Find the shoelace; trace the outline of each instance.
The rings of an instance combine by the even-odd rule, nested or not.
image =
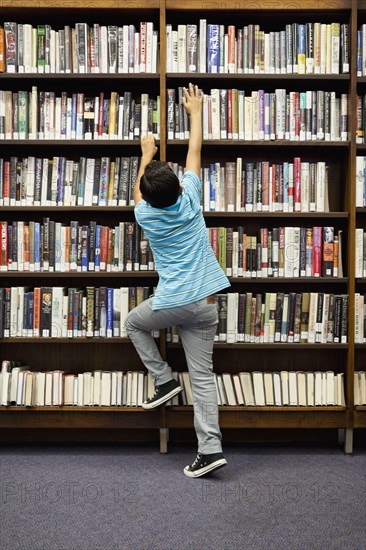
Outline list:
[[[191,467],[192,469],[196,466],[197,466],[201,459],[202,455],[200,454],[198,454],[196,458]]]
[[[155,390],[153,396],[148,399],[149,402],[156,398],[156,397],[159,392],[159,387],[155,387]]]

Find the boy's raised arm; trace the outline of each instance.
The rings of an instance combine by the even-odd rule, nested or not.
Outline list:
[[[142,196],[140,190],[140,182],[141,178],[145,171],[146,166],[152,161],[158,149],[155,144],[155,140],[152,135],[148,135],[141,138],[141,146],[142,154],[140,166],[136,181],[133,196],[134,194],[134,203],[135,205],[142,200]]]
[[[198,86],[194,86],[190,83],[188,89],[184,88],[184,92],[183,105],[187,113],[190,117],[190,134],[186,164],[186,169],[195,173],[200,177],[201,159],[202,135],[202,121],[201,117],[202,109],[202,97],[199,93]]]

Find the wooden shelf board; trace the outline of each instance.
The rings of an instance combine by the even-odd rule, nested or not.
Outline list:
[[[36,206],[28,205],[26,206],[0,206],[2,212],[32,211],[49,212],[91,212],[89,211],[98,212],[134,212],[134,206]]]
[[[108,146],[108,147],[115,146],[136,146],[140,147],[140,140],[109,140],[105,139],[97,140],[60,140],[38,139],[36,140],[0,140],[0,147],[9,146],[13,147],[26,145],[39,147],[50,146],[64,146],[68,147],[73,146],[85,146],[89,147]],[[157,145],[160,140],[156,140]]]
[[[295,277],[291,278],[283,277],[253,277],[255,278],[247,277],[229,277],[229,280],[234,283],[241,283],[245,281],[245,283],[276,283],[285,283],[283,284],[290,283],[315,283],[315,284],[319,283],[323,284],[325,283],[329,283],[344,284],[348,282],[348,278],[344,277],[343,278],[329,277]]]
[[[306,80],[317,81],[331,80],[340,81],[350,81],[350,74],[328,74],[324,75],[298,74],[258,74],[222,73],[218,74],[212,73],[172,73],[170,72],[166,74],[166,78],[170,80],[190,80],[194,79],[207,80],[245,80],[243,81],[250,80],[272,80],[279,81],[283,80],[300,81]]]
[[[156,278],[158,275],[156,271],[131,271],[109,272],[95,272],[91,271],[83,272],[15,272],[9,271],[7,272],[0,272],[0,278],[35,278],[77,278],[83,277],[100,278],[113,278],[117,277],[128,278],[147,278],[152,277]]]
[[[65,81],[74,80],[110,80],[143,80],[147,79],[160,81],[160,73],[83,73],[85,74],[77,73],[31,73],[1,73],[1,80],[32,80],[32,82],[39,80],[67,80]]]
[[[332,406],[316,406],[312,407],[308,406],[219,406],[219,411],[221,412],[225,411],[226,412],[251,412],[255,411],[266,412],[270,411],[273,412],[297,412],[332,411],[342,412],[347,410],[347,406]],[[193,406],[176,406],[167,406],[167,410],[183,412],[193,412]]]
[[[127,338],[114,337],[112,338],[102,338],[98,337],[86,338],[87,337],[79,338],[46,338],[42,337],[38,338],[8,338],[0,339],[0,345],[13,344],[17,345],[22,344],[61,344],[65,345],[70,344],[87,344],[89,345],[94,344],[98,345],[103,344],[127,344],[132,345],[131,339]]]
[[[233,343],[233,344],[214,342],[214,349],[267,349],[276,350],[274,349],[283,350],[313,350],[317,349],[326,350],[333,350],[348,349],[349,344],[340,344],[336,343],[322,344],[292,343],[267,343],[263,344],[243,343]],[[181,343],[167,343],[167,348],[182,348]]]
[[[233,218],[257,218],[290,218],[294,217],[299,218],[338,218],[349,219],[349,212],[236,212],[208,211],[204,211],[203,214],[205,218],[218,218],[222,217]]]
[[[19,8],[28,10],[29,9],[38,9],[42,8],[53,9],[69,9],[72,14],[72,8],[92,9],[108,9],[108,8],[125,10],[134,10],[159,9],[159,0],[133,0],[133,2],[122,0],[105,0],[101,3],[94,0],[73,0],[68,2],[56,0],[37,0],[37,3],[32,0],[1,0],[1,8]]]
[[[30,413],[35,412],[39,412],[46,413],[52,411],[56,411],[62,413],[67,411],[78,412],[106,412],[110,413],[115,412],[132,413],[145,413],[150,412],[138,406],[134,407],[130,406],[76,406],[69,405],[57,406],[17,406],[0,406],[0,411],[2,412],[6,411],[11,412],[15,412],[26,411]],[[153,409],[153,412],[158,412],[158,409]]]
[[[366,427],[366,407],[364,406],[356,406],[354,410],[353,417],[354,428],[361,428],[365,429]]]
[[[236,146],[263,147],[269,146],[284,147],[288,146],[289,147],[325,147],[348,148],[351,142],[347,141],[299,141],[277,140],[260,141],[244,140],[203,140],[203,146],[224,146],[222,147],[231,146]],[[168,146],[187,145],[189,140],[171,139],[166,141]]]
[[[300,2],[290,2],[280,1],[267,3],[253,2],[241,2],[238,4],[237,0],[216,1],[198,2],[195,0],[166,0],[166,10],[192,11],[197,10],[223,12],[223,11],[238,10],[239,5],[242,11],[260,12],[263,10],[267,11],[271,10],[271,12],[292,10],[296,12],[301,11],[326,11],[326,7],[332,10],[340,10],[351,9],[352,4],[352,0],[334,0],[325,7],[322,2],[315,2],[311,0],[303,0]]]

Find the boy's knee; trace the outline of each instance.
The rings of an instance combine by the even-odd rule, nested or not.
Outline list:
[[[133,309],[128,315],[125,320],[124,325],[124,327],[128,335],[135,330],[135,327],[133,321],[134,318],[134,314]]]

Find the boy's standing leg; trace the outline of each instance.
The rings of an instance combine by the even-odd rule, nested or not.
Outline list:
[[[209,297],[192,304],[195,309],[193,318],[188,322],[177,327],[181,338],[189,371],[192,390],[194,413],[194,425],[198,442],[198,454],[194,464],[184,467],[184,474],[189,477],[198,477],[227,464],[222,452],[221,433],[219,426],[217,393],[214,378],[212,358],[214,341],[218,320],[217,309],[213,297]]]

